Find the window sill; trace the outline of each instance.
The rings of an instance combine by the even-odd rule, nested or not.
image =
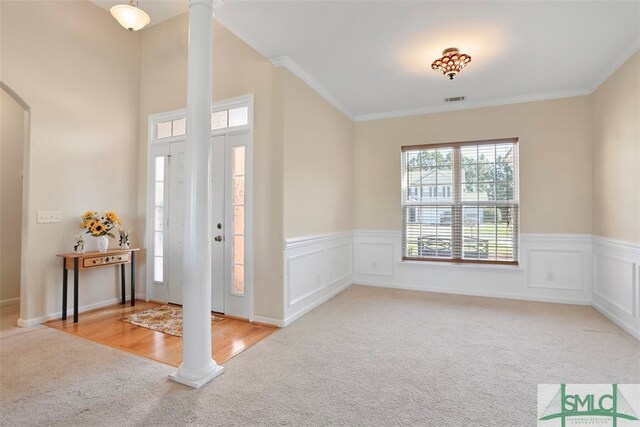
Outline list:
[[[511,273],[522,273],[525,271],[520,264],[512,265],[497,264],[495,265],[486,263],[482,264],[449,262],[445,261],[427,261],[401,260],[398,264],[403,266],[412,267],[425,267],[432,268],[455,269],[459,269],[463,270],[472,269],[488,271],[504,272]]]

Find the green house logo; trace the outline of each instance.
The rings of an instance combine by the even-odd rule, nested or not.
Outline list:
[[[629,403],[616,384],[611,385],[611,391],[601,392],[589,392],[589,385],[583,385],[579,386],[579,392],[567,393],[566,384],[560,384],[557,392],[546,407],[539,420],[544,421],[559,419],[561,427],[565,427],[568,419],[574,425],[592,425],[596,424],[618,426],[618,420],[639,421],[638,417]]]

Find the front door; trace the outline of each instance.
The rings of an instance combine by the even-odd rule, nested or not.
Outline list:
[[[245,281],[247,248],[245,234],[247,219],[245,211],[247,148],[250,136],[249,132],[239,132],[213,136],[211,140],[210,174],[211,178],[211,210],[212,236],[200,236],[209,239],[212,246],[212,311],[244,318],[251,318],[251,308]],[[171,303],[182,304],[182,265],[184,226],[184,176],[184,142],[172,142],[170,146],[169,169],[169,222],[168,227],[169,249],[169,267],[168,298]]]

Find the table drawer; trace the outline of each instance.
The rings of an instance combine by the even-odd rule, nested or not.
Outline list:
[[[131,258],[130,253],[123,253],[125,254],[105,255],[103,256],[89,257],[82,259],[82,264],[81,268],[87,268],[113,264],[129,263]]]

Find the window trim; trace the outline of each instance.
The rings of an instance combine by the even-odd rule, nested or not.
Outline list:
[[[513,248],[517,255],[513,261],[499,260],[490,260],[462,258],[462,256],[449,258],[405,256],[405,243],[406,225],[404,211],[402,222],[402,254],[401,261],[406,262],[431,262],[455,264],[477,264],[490,265],[519,266],[520,248],[520,236],[521,232],[519,227],[520,217],[519,174],[519,156],[514,164],[515,170],[514,183],[517,187],[517,201],[503,201],[465,202],[463,203],[459,200],[460,174],[461,163],[460,165],[459,147],[511,143],[518,146],[519,138],[515,137],[493,139],[427,144],[405,145],[401,146],[401,181],[403,192],[405,187],[406,166],[404,162],[404,153],[408,151],[424,150],[442,148],[458,148],[458,150],[454,150],[454,157],[452,161],[452,171],[459,170],[452,176],[452,203],[445,203],[444,205],[453,207],[458,203],[461,209],[465,205],[488,205],[502,206],[506,204],[517,208],[517,232]],[[403,211],[407,207],[418,207],[426,205],[422,203],[406,203],[404,193],[401,198],[401,207]],[[456,235],[454,239],[461,239],[462,226],[452,224],[452,236]],[[430,205],[438,205],[437,202]]]
[[[401,147],[402,152],[409,151],[424,149],[428,149],[450,147],[457,147],[473,145],[486,145],[491,144],[512,143],[517,144],[520,138],[514,137],[510,138],[503,138],[482,140],[470,141],[464,141],[444,143],[425,144],[402,146]]]

